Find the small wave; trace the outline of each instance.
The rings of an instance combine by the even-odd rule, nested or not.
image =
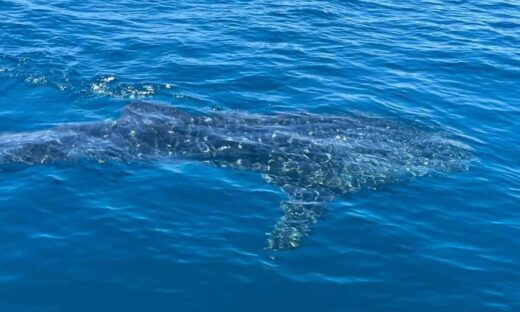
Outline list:
[[[88,83],[86,87],[82,89],[82,92],[91,93],[95,95],[112,97],[117,98],[129,98],[131,99],[139,97],[147,97],[155,95],[159,91],[172,89],[171,84],[150,84],[152,83],[134,84],[120,83],[115,75],[105,75],[96,79],[92,82]]]
[[[40,87],[53,88],[61,92],[66,92],[73,96],[94,97],[107,97],[119,99],[133,99],[158,95],[178,98],[179,94],[174,93],[175,89],[172,83],[136,83],[124,82],[119,76],[108,74],[100,75],[92,79],[84,79],[76,77],[74,73],[65,73],[58,70],[53,70],[44,72],[27,65],[26,59],[9,57],[4,55],[0,55],[0,77],[21,82],[31,88],[36,88]]]
[[[35,85],[44,85],[48,83],[47,77],[42,75],[31,75],[25,79],[25,82]]]

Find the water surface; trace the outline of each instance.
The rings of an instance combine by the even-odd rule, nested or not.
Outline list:
[[[473,148],[476,159],[466,172],[444,175],[386,187],[376,192],[361,192],[336,200],[301,248],[286,252],[264,251],[265,233],[279,216],[278,204],[285,197],[276,187],[266,184],[256,173],[213,168],[194,162],[163,162],[132,164],[96,164],[41,166],[2,169],[0,176],[0,310],[5,311],[241,311],[291,310],[320,311],[519,311],[520,303],[520,168],[518,135],[520,119],[520,5],[514,1],[231,1],[45,1],[0,1],[0,132],[30,131],[69,122],[116,118],[122,106],[139,99],[201,112],[224,110],[266,114],[281,111],[303,110],[317,114],[341,114],[356,112],[393,117],[442,127]]]

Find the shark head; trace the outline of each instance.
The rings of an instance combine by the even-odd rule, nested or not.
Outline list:
[[[417,138],[416,140],[418,155],[417,159],[424,163],[434,171],[445,173],[450,173],[463,171],[467,170],[470,162],[475,159],[472,148],[467,145],[459,141],[453,140],[448,137],[434,135],[426,138]]]

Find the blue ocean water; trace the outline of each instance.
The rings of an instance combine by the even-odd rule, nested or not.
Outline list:
[[[261,113],[301,110],[317,113],[340,114],[352,111],[398,116],[448,128],[475,151],[469,170],[358,193],[336,200],[299,249],[274,253],[264,249],[267,232],[279,216],[278,204],[285,197],[276,187],[267,184],[255,173],[214,168],[193,162],[36,166],[0,171],[0,311],[514,311],[520,311],[520,33],[520,2],[507,0],[445,1],[330,0],[300,1],[149,1],[119,0],[0,1],[0,132],[16,132],[47,128],[57,124],[113,118],[124,105],[139,99],[195,110],[223,110]]]

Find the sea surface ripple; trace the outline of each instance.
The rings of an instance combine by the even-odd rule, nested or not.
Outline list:
[[[264,251],[265,234],[279,216],[278,205],[285,196],[254,173],[212,168],[193,162],[133,164],[35,166],[17,169],[0,169],[0,311],[472,311],[520,311],[520,2],[512,0],[417,0],[211,1],[88,0],[72,1],[0,0],[0,133],[40,129],[67,122],[114,118],[122,107],[136,98],[199,111],[222,110],[262,113],[301,110],[317,113],[340,114],[352,111],[403,118],[445,127],[474,149],[475,159],[467,172],[422,179],[372,192],[359,192],[333,203],[301,248],[285,252]]]

